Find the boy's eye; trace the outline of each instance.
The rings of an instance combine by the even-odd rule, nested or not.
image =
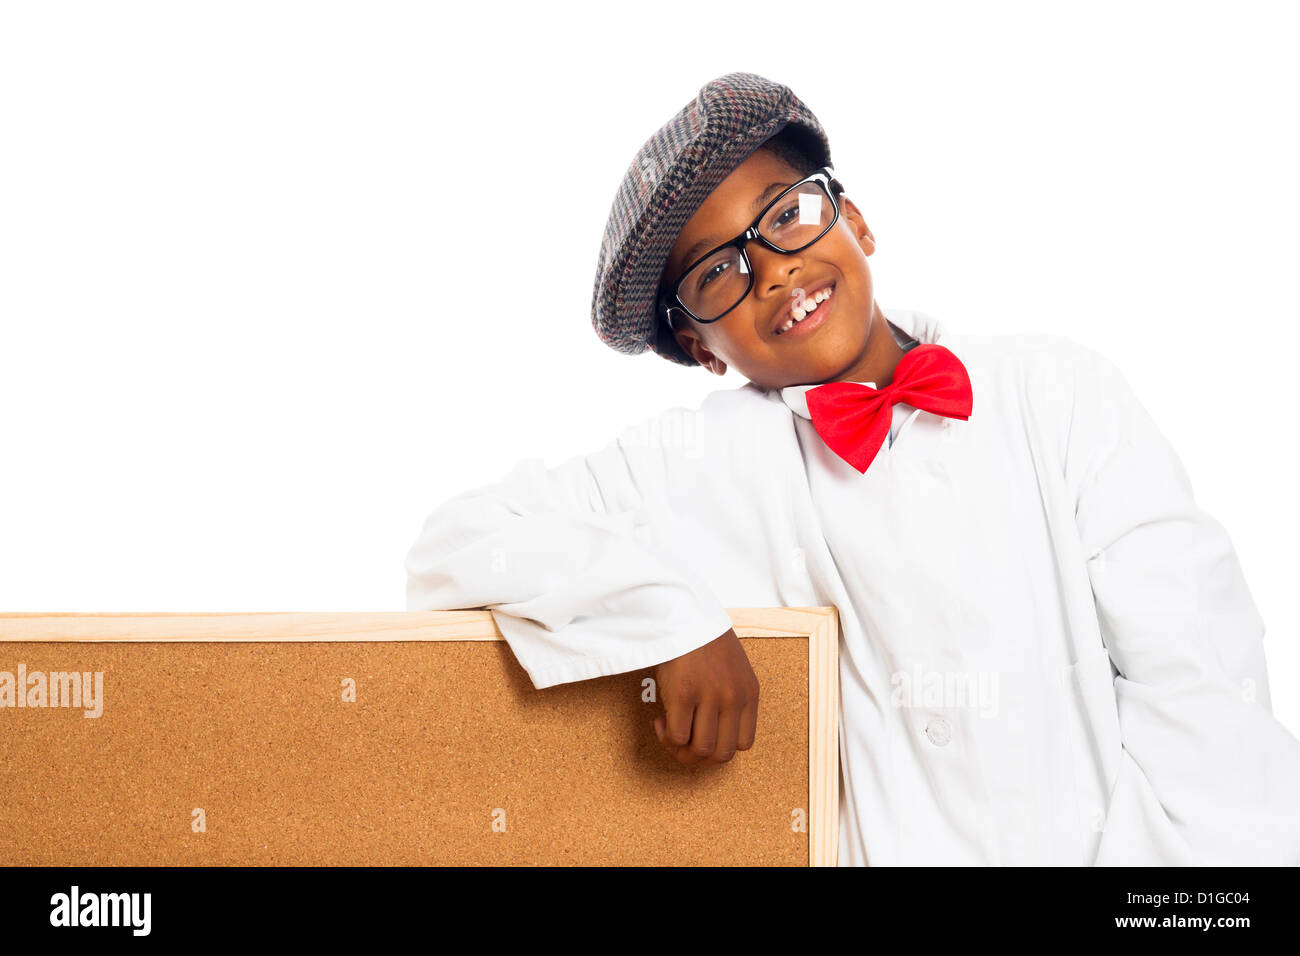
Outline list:
[[[728,268],[728,263],[724,261],[719,261],[711,267],[702,270],[698,287],[701,288],[718,278]]]
[[[773,226],[779,228],[788,225],[797,219],[799,212],[799,206],[797,202],[787,206],[780,210],[777,216],[773,221]]]

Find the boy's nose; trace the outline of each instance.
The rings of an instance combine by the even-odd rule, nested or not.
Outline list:
[[[802,254],[787,255],[768,249],[760,244],[751,243],[747,249],[754,275],[754,294],[763,299],[770,299],[774,293],[786,294],[785,290],[790,287],[790,274],[793,270],[802,269]]]

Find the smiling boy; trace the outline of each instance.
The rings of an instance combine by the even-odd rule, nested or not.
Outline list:
[[[1202,864],[1300,862],[1300,743],[1271,715],[1260,620],[1225,529],[1196,505],[1181,462],[1113,363],[1060,335],[954,335],[929,315],[878,306],[868,261],[876,240],[831,165],[826,131],[786,86],[737,72],[713,80],[641,149],[617,193],[598,261],[592,324],[611,348],[744,375],[746,386],[713,392],[698,409],[669,409],[599,450],[550,468],[526,460],[500,482],[457,495],[430,514],[407,560],[409,610],[487,607],[537,688],[655,665],[665,712],[654,724],[661,741],[683,762],[722,763],[755,744],[759,688],[723,607],[835,605],[840,616],[840,864]]]
[[[732,310],[711,322],[697,322],[678,304],[670,311],[677,342],[696,362],[720,376],[730,367],[754,384],[767,388],[836,381],[875,381],[886,385],[904,352],[890,333],[884,315],[876,302],[868,257],[875,252],[875,239],[856,203],[841,194],[838,222],[800,254],[786,255],[752,241],[743,249],[752,266],[753,288]],[[807,171],[791,164],[798,159],[797,147],[777,133],[785,159],[771,141],[748,157],[713,191],[683,229],[673,245],[660,287],[676,289],[686,266],[698,261],[705,253],[748,228],[756,205],[761,210],[779,193],[804,177]],[[723,256],[695,267],[696,285],[724,282],[717,272],[727,272]],[[810,298],[814,306],[806,325],[786,330],[793,320],[793,309]],[[830,312],[850,317],[845,321],[824,322]],[[769,218],[798,207],[791,203],[769,213]],[[732,268],[743,284],[743,259]],[[714,275],[700,277],[712,265]],[[832,293],[823,303],[818,293]],[[827,218],[835,212],[826,204]]]

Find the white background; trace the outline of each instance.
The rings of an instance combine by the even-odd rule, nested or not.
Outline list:
[[[360,611],[404,609],[404,557],[428,511],[452,494],[503,475],[520,458],[562,459],[603,446],[624,425],[744,380],[607,349],[589,324],[596,257],[613,193],[640,145],[716,75],[746,69],[790,85],[829,130],[835,167],[874,231],[877,301],[939,317],[953,333],[1063,333],[1111,357],[1183,457],[1200,504],[1227,527],[1264,620],[1275,711],[1294,732],[1300,727],[1300,614],[1292,560],[1300,519],[1293,487],[1300,212],[1296,24],[1286,3],[1128,3],[664,3],[592,6],[401,3],[5,3],[0,19],[0,611]]]

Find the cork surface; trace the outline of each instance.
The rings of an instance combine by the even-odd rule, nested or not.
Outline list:
[[[643,701],[645,670],[536,691],[503,641],[144,643],[0,642],[0,673],[103,672],[102,716],[90,718],[73,706],[0,707],[0,859],[11,865],[519,865],[586,864],[671,865],[809,865],[808,638],[741,638],[762,687],[756,745],[722,766],[688,767],[677,764],[658,743],[651,724],[663,705]],[[355,681],[355,701],[344,700],[347,680]]]

